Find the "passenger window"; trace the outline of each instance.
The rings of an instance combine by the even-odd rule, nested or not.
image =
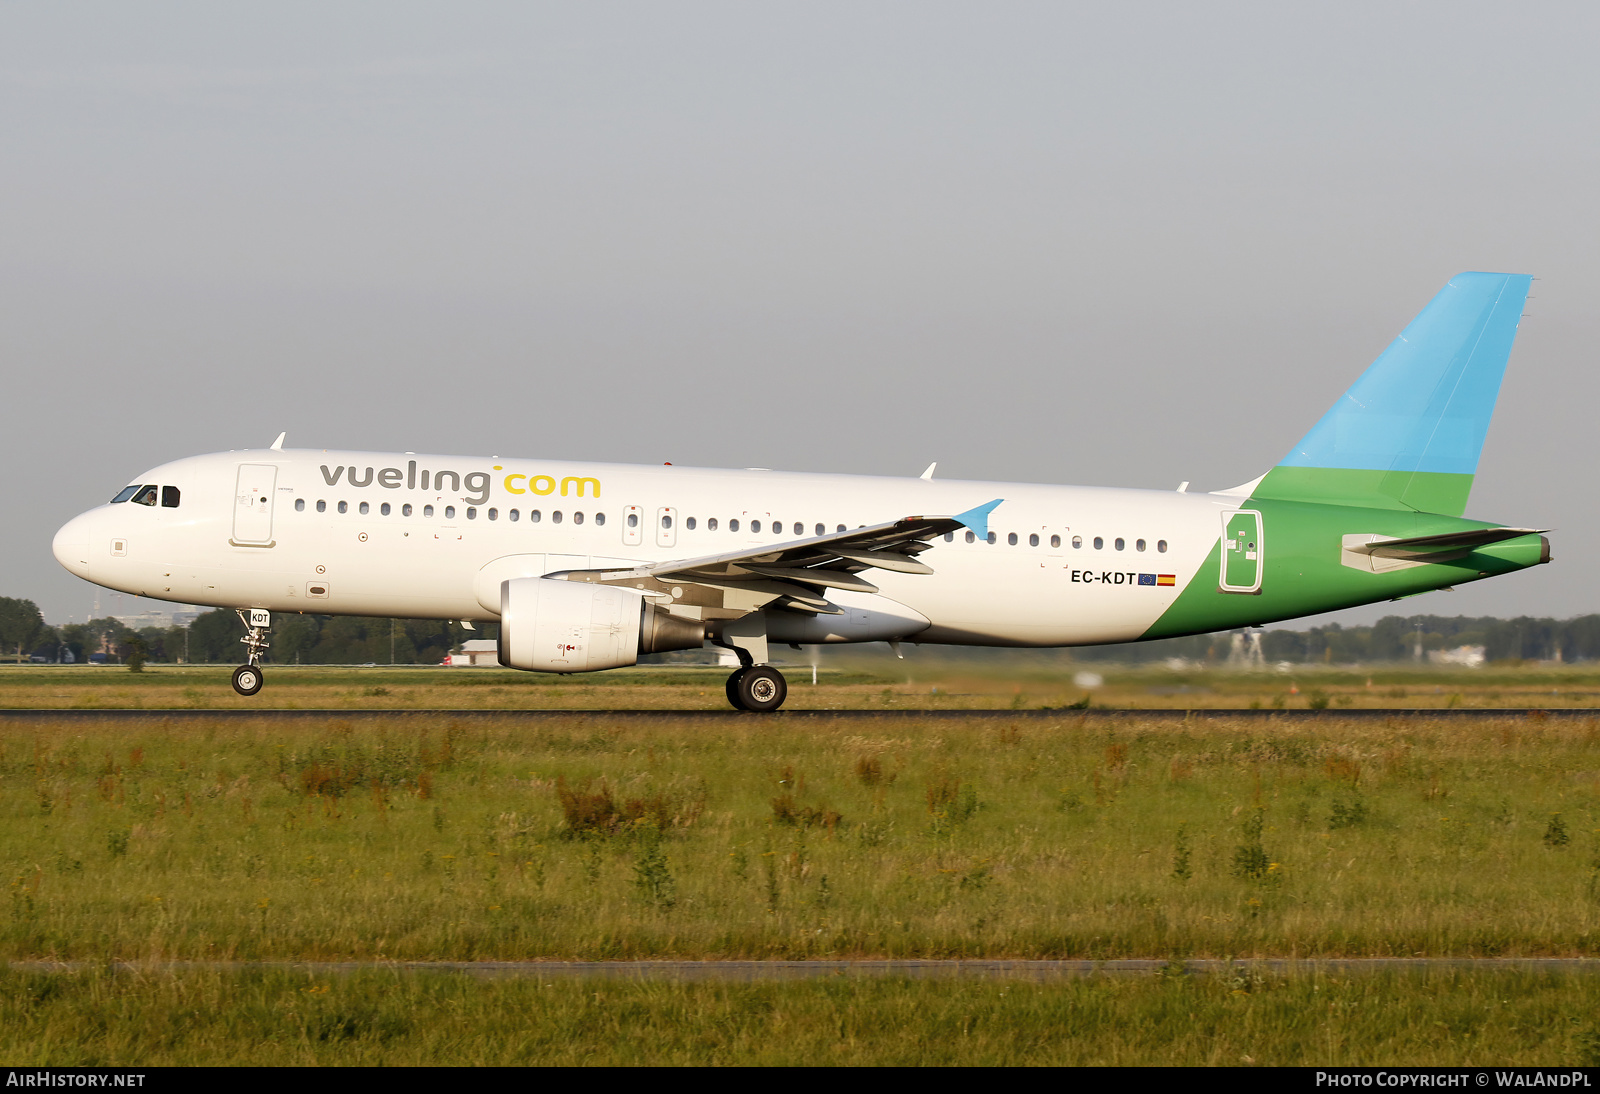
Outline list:
[[[969,530],[965,534],[965,542],[970,544],[976,542],[976,536],[974,532]]]
[[[1157,543],[1157,551],[1164,554],[1168,549],[1167,541],[1163,540],[1159,540]]]
[[[563,516],[562,511],[552,511],[552,522],[558,524],[562,522]]]
[[[362,515],[367,515],[370,511],[370,506],[368,502],[363,501],[359,503],[359,513]]]
[[[513,508],[508,511],[508,519],[512,522],[516,522],[520,519],[520,514],[518,509]]]
[[[804,525],[800,522],[795,522],[793,526],[793,534],[797,536],[804,536]]]
[[[298,512],[303,512],[305,509],[305,499],[296,499],[294,508]]]
[[[1125,540],[1119,537],[1114,540],[1114,546],[1117,551],[1122,551],[1125,547]]]
[[[126,487],[117,494],[111,501],[112,504],[127,502],[141,488],[138,484]]]
[[[1096,536],[1093,541],[1093,545],[1094,549],[1099,550],[1103,549],[1104,545],[1104,541],[1102,537]]]
[[[470,520],[476,519],[477,511],[476,507],[469,507],[466,510],[466,518]]]
[[[697,522],[696,518],[691,516],[691,517],[686,518],[685,529],[691,531],[696,530]]]
[[[455,519],[456,511],[454,506],[446,506],[444,513],[445,519]]]
[[[537,523],[541,521],[542,517],[541,511],[537,510],[531,510],[528,515],[530,523]]]
[[[664,529],[670,529],[673,525],[673,519],[671,515],[663,515],[661,518],[661,527]]]
[[[179,488],[172,486],[164,486],[162,489],[162,507],[174,508],[179,507],[180,501],[180,493]],[[303,510],[303,502],[301,507]]]
[[[585,515],[583,512],[579,511],[573,514],[573,522],[580,525],[584,523]]]
[[[718,518],[708,518],[707,523],[707,530],[713,532],[718,530]]]
[[[1029,539],[1029,545],[1036,547],[1039,545],[1040,540],[1038,534],[1030,534]]]
[[[346,514],[348,511],[348,503],[342,500],[337,503],[337,509],[340,514]]]
[[[1135,543],[1135,547],[1137,551],[1142,552],[1146,551],[1146,541],[1143,539],[1138,539]]]
[[[821,536],[825,534],[825,526],[821,523],[816,523],[814,533],[817,536]]]
[[[426,518],[432,518],[434,515],[434,507],[430,504],[423,507],[423,516]]]
[[[987,536],[987,542],[992,545],[997,542],[997,533],[990,531]]]
[[[134,503],[154,507],[157,503],[157,487],[153,485],[147,485],[139,488],[139,492],[134,495],[131,499]]]
[[[606,521],[605,513],[596,513],[594,516],[594,523],[598,526],[603,526]]]
[[[759,533],[761,530],[761,520],[752,520],[750,526],[752,533]]]
[[[835,532],[842,533],[846,531],[846,526],[843,524],[838,524]]]
[[[954,531],[945,533],[943,538],[947,542],[954,542]]]
[[[632,528],[637,527],[639,520],[639,514],[630,512],[627,516],[627,527]]]
[[[413,515],[414,510],[413,505],[409,503],[402,504],[401,514],[405,517],[409,517]]]
[[[1083,544],[1083,540],[1081,536],[1074,536],[1071,541],[1073,549],[1081,549]]]
[[[1052,535],[1050,539],[1050,546],[1053,548],[1059,548],[1061,545],[1061,539],[1059,535]]]
[[[1018,534],[1013,532],[1008,534],[1008,544],[1014,546],[1018,544]]]
[[[498,519],[498,509],[492,507],[487,510],[487,516],[489,520],[494,521]]]
[[[740,521],[737,519],[731,519],[729,522],[729,531],[736,533],[740,530]]]
[[[380,515],[387,516],[391,514],[391,507],[390,503],[385,502],[380,504]]]
[[[316,504],[316,511],[319,513],[326,513],[326,500],[318,500]]]

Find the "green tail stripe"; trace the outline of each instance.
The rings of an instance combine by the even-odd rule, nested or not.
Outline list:
[[[1264,541],[1263,580],[1258,594],[1242,594],[1222,590],[1221,543],[1213,544],[1209,554],[1166,612],[1141,636],[1146,639],[1172,637],[1268,623],[1402,597],[1520,570],[1549,560],[1548,545],[1541,535],[1531,534],[1479,547],[1462,557],[1383,572],[1366,571],[1342,564],[1341,539],[1347,533],[1367,533],[1399,539],[1475,531],[1495,525],[1403,510],[1347,507],[1268,500],[1251,504],[1261,512]]]
[[[1280,465],[1269,471],[1252,493],[1253,498],[1423,512],[1458,517],[1464,513],[1474,478],[1471,474],[1427,472],[1339,469]]]

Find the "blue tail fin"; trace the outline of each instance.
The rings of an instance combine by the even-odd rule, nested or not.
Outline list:
[[[1272,472],[1251,491],[1252,496],[1414,510],[1459,516],[1464,510],[1531,280],[1527,275],[1473,272],[1455,276]]]

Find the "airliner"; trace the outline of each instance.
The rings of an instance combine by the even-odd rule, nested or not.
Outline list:
[[[54,537],[53,554],[72,573],[110,589],[158,599],[236,609],[246,634],[232,686],[243,696],[260,692],[273,614],[314,613],[498,622],[502,666],[561,675],[633,665],[640,655],[720,645],[738,656],[725,690],[735,709],[772,712],[784,704],[788,685],[769,657],[773,645],[891,642],[1050,647],[1141,641],[1258,625],[1446,588],[1551,561],[1546,531],[1462,518],[1531,279],[1524,275],[1474,272],[1455,276],[1280,463],[1242,486],[1210,493],[940,480],[930,468],[919,478],[577,463],[563,460],[286,449],[282,433],[270,447],[182,458],[140,474],[108,502],[69,521]]]

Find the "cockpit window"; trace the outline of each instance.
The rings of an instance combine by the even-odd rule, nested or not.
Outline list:
[[[154,507],[157,503],[158,487],[154,484],[141,486],[130,500],[134,503]]]
[[[128,486],[118,493],[111,501],[112,504],[128,502],[138,491],[145,488],[137,484]]]
[[[161,504],[164,507],[177,508],[180,503],[180,492],[179,488],[172,486],[163,486]]]

